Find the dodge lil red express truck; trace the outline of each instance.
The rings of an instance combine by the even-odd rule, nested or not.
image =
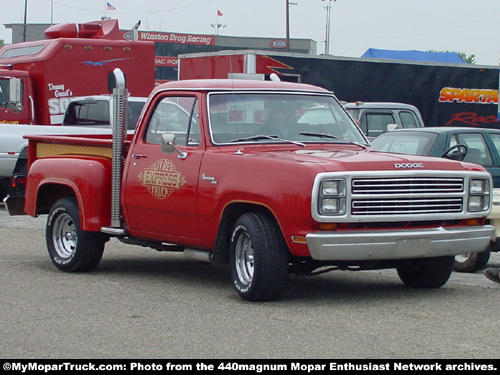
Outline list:
[[[484,249],[490,240],[494,228],[484,223],[491,209],[491,175],[481,166],[447,159],[375,152],[350,116],[331,92],[315,86],[295,83],[241,80],[188,80],[161,84],[149,96],[133,137],[126,135],[122,113],[116,109],[112,135],[29,136],[29,169],[25,202],[16,209],[32,216],[47,214],[46,237],[48,252],[55,266],[66,272],[87,271],[95,268],[101,260],[106,241],[112,236],[124,242],[169,251],[183,251],[187,257],[217,264],[229,263],[233,286],[242,298],[252,301],[274,300],[283,293],[289,273],[314,274],[333,269],[360,270],[395,268],[404,285],[421,288],[437,288],[445,284],[451,274],[455,255]],[[116,102],[127,95],[123,80],[117,70]],[[16,202],[6,199],[9,211],[15,214]],[[317,108],[326,108],[315,115],[308,115]]]

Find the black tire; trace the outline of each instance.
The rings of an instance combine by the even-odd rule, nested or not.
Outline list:
[[[267,214],[257,213],[248,213],[241,216],[235,223],[231,238],[230,249],[230,262],[232,279],[239,295],[244,299],[250,301],[271,301],[277,299],[286,287],[288,276],[288,251],[280,230],[274,219]]]
[[[63,271],[70,272],[78,272],[89,271],[95,268],[101,260],[107,238],[104,234],[97,232],[90,232],[81,230],[79,218],[79,211],[77,203],[74,198],[64,198],[57,201],[52,207],[47,219],[46,228],[46,242],[49,255],[52,261],[56,267]]]
[[[453,267],[454,271],[472,273],[480,270],[484,268],[488,263],[490,256],[490,251],[489,246],[485,251],[479,252],[468,253],[456,256]]]
[[[438,288],[444,285],[448,280],[451,275],[453,269],[454,257],[452,256],[429,258],[412,261],[405,265],[397,268],[397,272],[402,282],[409,287],[418,288]]]

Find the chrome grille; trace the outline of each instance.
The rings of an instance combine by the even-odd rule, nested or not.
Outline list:
[[[352,215],[372,215],[415,214],[444,213],[457,212],[461,212],[463,206],[463,202],[462,198],[427,198],[423,199],[379,199],[357,200],[352,200]]]
[[[460,213],[463,208],[464,179],[459,177],[392,177],[390,178],[357,178],[352,180],[351,187],[352,196],[351,205],[351,215],[355,216],[370,215],[401,215],[447,213]]]
[[[418,177],[413,178],[406,177],[404,178],[378,178],[352,179],[352,194],[388,194],[393,195],[422,194],[437,193],[441,194],[454,193],[459,193],[464,191],[464,178]]]

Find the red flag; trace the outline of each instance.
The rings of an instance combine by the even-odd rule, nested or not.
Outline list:
[[[217,10],[217,16],[223,16],[223,13],[219,10]]]

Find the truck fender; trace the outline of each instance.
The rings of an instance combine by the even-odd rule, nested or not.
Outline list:
[[[212,264],[219,265],[229,263],[229,252],[230,238],[232,234],[233,226],[237,219],[243,214],[251,212],[260,212],[269,214],[276,222],[282,233],[283,233],[277,217],[271,209],[263,204],[244,201],[231,201],[226,203],[221,211],[221,216],[218,227],[216,240],[211,260]]]
[[[99,231],[104,226],[110,226],[111,174],[111,159],[102,157],[89,157],[75,158],[74,156],[70,158],[60,157],[44,158],[36,160],[30,167],[26,195],[25,212],[32,216],[48,213],[53,204],[60,198],[71,196],[76,198],[80,212],[80,222],[83,231]]]

